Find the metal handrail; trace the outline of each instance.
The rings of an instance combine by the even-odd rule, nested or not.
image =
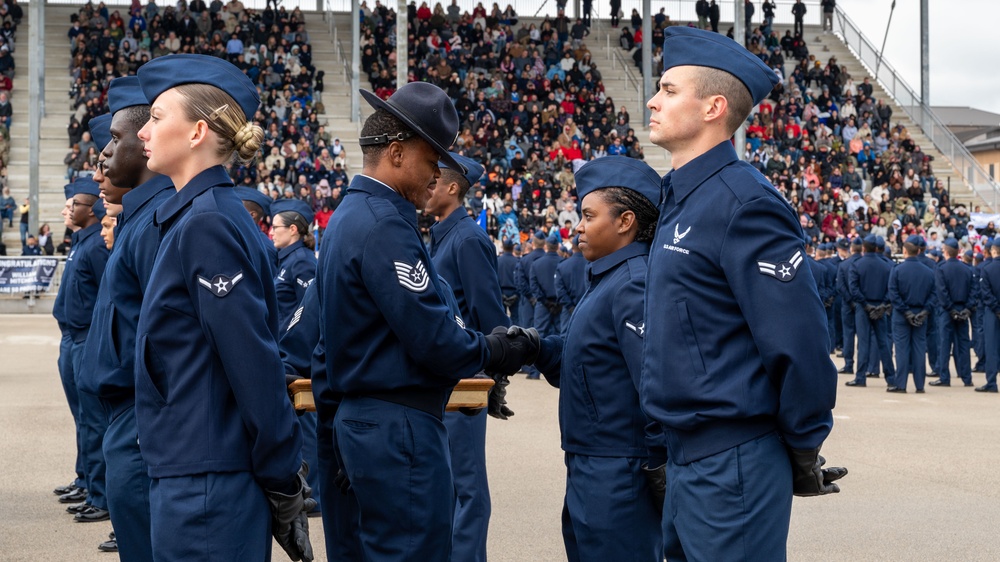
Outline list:
[[[929,106],[924,105],[921,98],[902,78],[899,74],[884,58],[877,64],[880,53],[838,5],[835,12],[834,31],[902,109],[921,129],[935,147],[942,153],[965,183],[984,203],[991,204],[993,210],[997,210],[1000,199],[1000,185],[985,171],[983,167]]]
[[[627,82],[630,87],[634,87],[636,94],[636,102],[637,114],[642,114],[645,107],[645,103],[642,92],[642,84],[641,80],[635,77],[628,62],[618,49],[614,48],[610,50],[612,60],[612,70],[616,62],[622,66]]]

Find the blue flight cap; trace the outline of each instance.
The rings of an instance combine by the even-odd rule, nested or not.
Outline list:
[[[297,213],[302,216],[307,224],[311,225],[314,219],[314,214],[312,208],[306,202],[296,199],[282,199],[274,202],[270,205],[271,209],[271,216],[273,217],[281,213],[290,211]]]
[[[241,108],[247,121],[252,120],[260,104],[260,99],[255,86],[249,78],[234,65],[225,60],[213,56],[190,54],[177,54],[158,57],[142,65],[138,72],[141,88],[148,102],[152,104],[158,96],[168,89],[185,84],[205,84],[217,87],[232,97]]]
[[[562,241],[558,233],[554,232],[546,239],[547,244],[553,245],[557,245]]]
[[[507,236],[504,236],[502,240],[502,245],[505,249],[514,247],[513,239]]]
[[[860,236],[853,238],[850,245],[854,246],[861,246],[863,242]]]
[[[545,239],[547,235],[545,231],[543,229],[539,229],[535,232],[534,236],[535,238],[543,240]]]
[[[983,246],[984,251],[988,250],[992,247],[993,243],[993,239],[989,238],[987,238],[984,243]]]
[[[513,249],[514,251],[518,251],[518,253],[521,249],[521,244],[517,243],[519,244],[514,244]]]
[[[850,247],[850,240],[847,238],[840,238],[839,240],[838,238],[836,245],[840,248],[845,249],[849,249]]]
[[[949,238],[944,241],[944,245],[958,250],[959,246],[957,239],[953,238]]]
[[[578,246],[580,237],[578,233],[577,235],[573,236],[572,241],[572,245],[574,246]]]
[[[922,244],[922,237],[918,235],[914,234],[908,237],[905,242],[909,244],[913,245],[919,248]]]
[[[453,159],[448,150],[457,137],[459,130],[459,116],[452,101],[445,92],[435,85],[425,82],[412,82],[404,85],[395,91],[387,100],[383,100],[373,93],[361,88],[360,93],[367,103],[376,109],[384,109],[399,119],[432,146],[449,168],[465,172],[464,167]],[[361,146],[385,144],[398,139],[380,135],[358,138]]]
[[[64,186],[64,191],[65,199],[69,199],[73,197],[74,193],[74,185],[73,183],[69,183]]]
[[[111,139],[110,124],[111,126],[112,115],[110,113],[97,116],[89,120],[89,127],[92,138],[100,153],[110,143]]]
[[[869,234],[863,240],[864,244],[869,244],[873,245],[877,247],[877,236],[873,234]]]
[[[925,248],[927,247],[927,243],[926,239],[922,236],[919,236],[919,240],[920,244],[919,244],[921,248]]]
[[[974,257],[974,254],[972,250],[966,250],[964,253],[964,257],[971,259]]]
[[[258,190],[254,188],[243,186],[237,186],[232,188],[242,201],[249,201],[255,203],[260,206],[266,216],[271,216],[271,207],[272,199]]]
[[[98,198],[91,208],[95,216],[99,219],[103,219],[107,214],[107,210],[102,199]]]
[[[476,184],[482,176],[485,170],[480,163],[473,159],[453,152],[448,152],[452,159],[460,165],[457,169],[443,160],[439,161],[439,167],[452,169],[463,175],[469,183],[470,187]]]
[[[975,259],[981,261],[985,260],[984,259],[984,255],[981,253],[976,253],[974,256]]]
[[[805,246],[813,246],[813,241],[811,237],[807,235],[803,235],[802,239]]]
[[[661,190],[661,177],[645,162],[625,156],[609,156],[590,161],[581,166],[574,175],[577,191],[579,206],[587,194],[598,189],[609,187],[622,187],[635,191],[650,201],[655,208],[659,205]]]
[[[775,72],[740,44],[718,33],[682,26],[668,27],[664,35],[663,50],[663,71],[679,66],[699,66],[715,68],[730,73],[738,79],[747,87],[755,105],[760,103],[778,83],[778,78]]]
[[[886,245],[885,238],[880,235],[876,235],[876,247],[879,249],[884,249]]]
[[[150,104],[142,90],[138,76],[125,76],[113,79],[110,83],[107,95],[110,112],[113,114],[128,107]]]
[[[99,197],[100,193],[99,185],[89,176],[82,176],[73,182],[72,187],[73,189],[72,196],[83,194]]]

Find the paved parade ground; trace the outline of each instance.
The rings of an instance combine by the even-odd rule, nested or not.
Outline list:
[[[870,379],[868,388],[845,388],[842,383],[850,378],[841,374],[834,430],[822,453],[834,464],[850,468],[839,495],[820,498],[795,498],[789,545],[790,561],[999,561],[1000,488],[996,476],[1000,468],[1000,396],[976,393],[970,387],[928,388],[927,393],[902,395],[885,393],[885,381]],[[60,334],[53,318],[41,315],[0,315],[0,557],[0,561],[111,561],[118,556],[96,551],[111,529],[110,522],[76,524],[50,490],[71,480],[74,455],[72,422],[55,368]],[[489,420],[488,455],[493,507],[489,552],[492,562],[565,560],[559,524],[565,470],[559,445],[557,421],[557,391],[543,381],[528,381],[519,375],[510,385],[508,399],[517,416],[506,422]],[[311,519],[317,560],[325,560],[320,519]],[[279,562],[288,558],[277,546],[272,559]],[[983,374],[973,374],[977,386],[984,383]]]

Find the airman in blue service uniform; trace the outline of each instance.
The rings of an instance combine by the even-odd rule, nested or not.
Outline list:
[[[520,296],[519,303],[520,327],[535,326],[535,309],[537,301],[532,292],[530,280],[530,274],[532,266],[536,260],[545,255],[545,243],[546,235],[543,230],[537,230],[524,247],[532,249],[526,253],[522,253],[515,271],[515,278]],[[539,371],[532,365],[526,365],[525,369],[529,379],[540,379]]]
[[[321,313],[321,338],[325,345],[327,369],[314,374],[325,391],[315,397],[321,420],[335,412],[334,429],[344,471],[358,500],[361,545],[365,560],[450,560],[455,496],[443,415],[448,398],[458,380],[485,369],[489,373],[511,374],[537,354],[537,335],[508,335],[503,327],[487,336],[463,327],[464,321],[446,306],[443,287],[417,229],[416,210],[423,209],[436,186],[440,159],[453,169],[464,170],[447,151],[458,132],[458,115],[448,95],[432,84],[415,82],[404,85],[385,101],[362,89],[361,94],[375,109],[362,126],[360,141],[365,167],[353,180],[325,235],[338,243],[322,245],[316,281]]]
[[[520,258],[514,255],[514,241],[506,236],[502,241],[502,252],[497,259],[497,269],[504,307],[507,309],[511,324],[520,325],[520,304],[521,296],[517,289],[516,274]]]
[[[538,257],[531,265],[529,275],[530,292],[534,301],[534,318],[533,325],[542,337],[561,333],[559,325],[561,308],[559,304],[555,287],[555,279],[556,269],[562,259],[558,252],[560,242],[559,233],[552,233],[545,240],[545,253]]]
[[[984,296],[981,291],[982,285],[982,273],[986,264],[992,261],[991,249],[993,240],[986,238],[983,244],[983,253],[975,253],[975,269],[977,284],[977,303],[972,317],[973,323],[973,346],[977,359],[972,368],[972,372],[985,372],[985,365],[986,351],[984,335],[985,331],[985,316],[988,312],[983,305]]]
[[[70,214],[72,222],[81,229],[73,234],[72,247],[66,261],[66,271],[60,292],[67,291],[60,313],[64,319],[72,342],[70,350],[78,401],[80,450],[83,454],[87,494],[86,502],[70,509],[76,521],[83,522],[101,521],[109,518],[106,490],[106,467],[102,445],[107,426],[107,418],[98,396],[84,388],[83,380],[93,374],[88,372],[96,367],[86,361],[85,351],[100,287],[109,254],[100,233],[100,220],[105,216],[105,209],[99,198],[99,187],[92,178],[82,177],[74,182]]]
[[[940,345],[940,321],[939,316],[940,304],[935,301],[934,306],[930,310],[930,314],[927,319],[927,358],[931,371],[927,376],[930,377],[938,377],[937,368]],[[920,236],[920,252],[917,257],[919,262],[926,266],[934,274],[939,264],[931,255],[940,252],[936,249],[927,252],[927,240]]]
[[[301,301],[306,289],[314,281],[316,268],[315,243],[311,227],[314,216],[311,207],[303,201],[294,199],[282,199],[271,204],[272,234],[274,245],[278,250],[278,267],[274,281],[278,302],[279,312],[278,321],[280,326],[287,326],[294,312]]]
[[[862,359],[868,358],[866,363],[872,372],[877,372],[880,360],[886,373],[887,382],[893,380],[892,350],[887,339],[886,325],[888,321],[889,304],[888,283],[892,266],[882,258],[877,248],[877,237],[869,234],[864,240],[864,255],[853,265],[848,282],[852,301],[855,306],[855,320],[859,336],[859,364]],[[855,379],[847,382],[846,386],[866,386],[866,373],[859,369]],[[879,354],[873,358],[872,348],[873,340]]]
[[[554,283],[558,302],[561,307],[560,320],[560,334],[565,336],[568,329],[569,320],[575,308],[579,303],[587,289],[586,262],[578,246],[578,236],[573,236],[572,241],[573,254],[557,265]]]
[[[136,331],[141,307],[159,244],[159,233],[152,220],[156,208],[174,193],[169,177],[149,172],[137,132],[149,119],[149,107],[136,76],[113,79],[108,92],[110,141],[105,142],[98,133],[93,135],[101,149],[102,164],[97,175],[105,201],[124,206],[118,218],[114,248],[110,255],[94,312],[92,330],[98,337],[88,339],[87,358],[94,365],[82,382],[85,389],[99,396],[108,418],[108,427],[103,444],[107,467],[107,498],[120,556],[125,560],[152,561],[153,557],[150,532],[149,479],[139,448],[135,415],[135,351]]]
[[[851,255],[842,261],[838,266],[836,281],[837,292],[840,298],[841,306],[840,312],[842,321],[843,345],[843,357],[846,363],[838,372],[842,374],[853,374],[855,365],[855,344],[857,340],[857,328],[855,320],[855,306],[851,297],[849,287],[850,272],[857,260],[861,258],[862,246],[862,241],[859,236],[850,241]],[[867,361],[859,359],[858,372],[865,373],[861,364]]]
[[[663,561],[662,519],[665,453],[660,426],[641,413],[638,390],[642,363],[646,262],[658,214],[656,207],[660,197],[660,177],[646,163],[623,156],[611,156],[582,165],[575,177],[583,217],[577,227],[590,285],[571,317],[565,336],[554,335],[544,339],[537,365],[551,384],[559,388],[559,420],[567,474],[562,520],[563,537],[568,559],[572,562],[622,560]]]
[[[272,202],[272,199],[254,188],[243,186],[238,186],[233,189],[243,202],[245,208],[252,218],[257,227],[265,247],[268,251],[272,266],[276,271],[278,268],[278,251],[273,242],[264,231],[262,228],[267,226],[267,220],[271,215],[270,207]]]
[[[997,378],[998,364],[1000,364],[1000,244],[994,243],[990,245],[991,259],[985,260],[981,274],[980,298],[984,320],[984,338],[986,383],[982,386],[974,388],[977,392],[994,393],[998,392]]]
[[[149,472],[152,546],[158,560],[269,560],[272,535],[292,559],[312,559],[305,511],[313,506],[301,461],[301,433],[288,397],[278,347],[277,304],[269,258],[253,223],[235,192],[223,164],[234,158],[247,163],[257,154],[263,131],[247,120],[261,103],[255,87],[244,74],[227,61],[202,55],[171,55],[146,63],[138,73],[142,90],[151,104],[149,122],[138,132],[150,170],[169,176],[178,191],[158,207],[153,219],[161,240],[141,309],[136,338],[136,415],[140,447]]]
[[[827,243],[828,258],[823,262],[831,271],[833,282],[833,303],[827,308],[828,326],[831,336],[831,350],[835,350],[843,354],[843,331],[841,315],[841,300],[836,281],[840,264],[847,255],[850,249],[850,241],[846,238],[842,238],[834,242]]]
[[[824,262],[822,258],[817,259],[809,255],[809,251],[815,248],[819,250],[816,255],[819,255],[826,250],[826,245],[822,244],[820,248],[816,248],[811,237],[805,236],[803,238],[806,251],[805,257],[815,280],[820,298],[826,313],[832,306],[836,289],[835,282],[835,274]],[[827,321],[828,335],[833,333],[829,330],[830,326],[829,317],[827,314]],[[828,346],[828,352],[832,352],[832,336],[828,341],[831,345]]]
[[[892,305],[893,338],[896,352],[896,375],[894,380],[889,380],[887,391],[905,393],[907,388],[907,378],[912,370],[916,393],[923,393],[926,373],[927,320],[934,311],[935,297],[934,272],[921,263],[917,256],[921,250],[921,235],[910,235],[903,245],[905,260],[892,269],[888,283],[889,298]]]
[[[931,381],[930,386],[950,386],[950,362],[953,348],[957,374],[967,386],[972,386],[969,329],[969,320],[976,296],[974,291],[972,267],[958,259],[959,250],[957,240],[949,237],[944,243],[943,250],[946,258],[938,267],[935,274],[937,297],[939,306],[940,336],[939,362],[936,370],[940,377],[938,381]]]
[[[483,166],[470,158],[452,152],[451,157],[464,168],[465,172],[451,168],[444,162],[440,163],[441,174],[424,211],[438,218],[438,222],[430,228],[430,258],[438,273],[452,288],[461,318],[467,328],[485,333],[498,326],[510,326],[502,300],[495,246],[487,234],[468,213],[463,203],[469,189],[477,183],[484,170]],[[477,413],[447,412],[444,419],[447,430],[456,498],[452,546],[452,560],[485,561],[487,557],[487,537],[491,512],[491,504],[486,465],[486,432],[487,412],[481,411]],[[513,413],[508,409],[504,412],[490,410],[491,414],[504,420]]]
[[[643,374],[639,392],[644,412],[663,426],[668,452],[665,522],[674,525],[687,560],[784,560],[793,494],[816,495],[839,491],[833,481],[847,472],[842,469],[823,469],[819,449],[831,430],[837,374],[828,354],[825,316],[810,269],[804,266],[802,234],[796,214],[764,176],[738,158],[729,138],[777,82],[775,72],[725,35],[674,26],[664,34],[664,73],[655,96],[649,100],[651,142],[670,151],[675,169],[663,178],[660,216],[648,263]],[[734,478],[743,483],[738,491],[731,488]]]

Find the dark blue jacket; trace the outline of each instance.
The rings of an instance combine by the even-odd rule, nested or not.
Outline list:
[[[547,252],[532,263],[529,275],[530,285],[530,290],[532,297],[541,301],[548,299],[556,299],[555,278],[557,266],[561,263],[562,259],[556,251],[551,252]]]
[[[514,256],[512,252],[504,251],[497,259],[497,268],[499,283],[503,294],[508,296],[517,293],[517,288],[516,272],[520,258]]]
[[[821,300],[824,302],[835,293],[835,278],[832,274],[832,270],[823,263],[805,255],[806,261],[810,268],[817,286],[817,290]]]
[[[841,261],[838,267],[836,278],[836,289],[838,294],[844,303],[852,303],[849,284],[850,273],[854,265],[863,255],[859,253],[853,254],[846,259]]]
[[[533,262],[545,255],[544,249],[536,248],[526,255],[524,255],[519,259],[518,266],[515,273],[515,277],[517,284],[517,288],[523,298],[533,298],[530,281],[530,273]]]
[[[141,308],[159,245],[159,230],[153,223],[153,215],[156,209],[176,192],[169,177],[158,175],[125,194],[122,204],[124,209],[118,216],[114,246],[110,254],[94,311],[91,332],[100,337],[88,338],[85,351],[85,362],[93,367],[78,375],[77,383],[80,388],[101,398],[110,407],[112,419],[133,404],[135,395],[135,363],[136,333]]]
[[[663,425],[671,463],[686,464],[731,448],[770,431],[777,431],[788,446],[798,449],[818,448],[831,431],[837,381],[836,369],[829,356],[826,315],[809,268],[803,266],[803,235],[795,212],[758,171],[738,159],[730,142],[725,141],[664,177],[663,202],[648,265],[643,374],[640,394],[644,411]]]
[[[935,302],[935,284],[933,272],[929,269],[916,257],[909,257],[892,269],[889,279],[889,298],[894,311],[902,313],[911,312],[918,313],[924,310],[934,311]]]
[[[939,305],[944,312],[957,311],[974,306],[973,268],[956,258],[949,258],[940,264],[935,273],[936,288]]]
[[[571,256],[557,265],[555,277],[555,289],[559,303],[565,307],[574,306],[579,303],[587,289],[587,276],[586,269],[587,263],[581,252],[574,252]]]
[[[461,326],[445,303],[440,282],[417,227],[415,206],[383,183],[360,174],[354,177],[346,196],[327,227],[326,235],[337,243],[322,245],[316,280],[321,308],[321,335],[325,344],[329,390],[334,393],[371,396],[412,406],[442,417],[447,398],[459,379],[475,375],[489,358],[484,336]],[[332,404],[325,395],[316,396],[320,416]]]
[[[569,453],[593,456],[655,458],[650,465],[659,466],[665,459],[661,429],[644,415],[640,405],[639,390],[645,322],[643,318],[646,265],[649,248],[648,243],[633,243],[588,265],[590,286],[575,310],[567,330],[565,341],[559,336],[551,336],[545,339],[537,366],[552,385],[559,388],[559,415],[563,450]]]
[[[250,215],[246,212],[223,166],[216,166],[201,172],[156,210],[153,223],[160,229],[161,241],[141,310],[136,342],[136,416],[143,455],[152,479],[215,472],[250,471],[264,489],[287,489],[301,465],[301,433],[287,394],[283,367],[278,351],[277,305],[268,255]]]
[[[498,278],[496,249],[488,235],[468,214],[464,207],[459,207],[442,221],[432,226],[430,230],[431,240],[430,254],[435,270],[451,287],[465,325],[470,329],[489,334],[497,326],[507,327],[511,324],[503,305]]]
[[[982,270],[981,293],[981,297],[983,304],[986,309],[984,312],[988,314],[1000,314],[1000,260],[993,259],[986,263]]]
[[[300,240],[278,251],[278,269],[274,282],[278,304],[278,326],[286,326],[301,301],[306,289],[313,281],[315,277],[317,260],[313,251],[308,249]]]
[[[100,235],[101,224],[98,222],[73,234],[72,246],[65,265],[68,272],[63,279],[64,285],[60,287],[60,293],[66,290],[66,295],[62,303],[63,309],[61,315],[75,344],[86,340],[90,329],[99,289],[106,265],[110,253]]]
[[[849,285],[852,302],[859,305],[871,304],[877,305],[889,302],[888,293],[889,276],[892,269],[891,265],[883,259],[879,253],[866,253],[855,264],[850,272]]]
[[[325,369],[325,361],[318,363],[314,360],[317,353],[324,354],[317,347],[320,341],[320,316],[318,296],[313,283],[306,290],[302,300],[298,307],[291,316],[288,323],[279,327],[280,336],[279,343],[279,352],[285,368],[285,373],[311,379],[314,372],[319,369]]]

